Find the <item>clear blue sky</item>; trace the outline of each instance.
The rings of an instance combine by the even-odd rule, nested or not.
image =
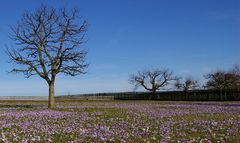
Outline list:
[[[8,74],[7,71],[11,69],[11,65],[7,63],[7,57],[4,52],[5,45],[14,46],[13,42],[9,38],[10,26],[15,24],[25,10],[34,11],[42,3],[57,8],[65,6],[68,8],[79,7],[83,19],[87,20],[90,25],[87,35],[88,42],[84,46],[88,51],[87,61],[91,64],[88,70],[88,74],[72,78],[61,76],[57,77],[56,90],[56,94],[90,93],[94,92],[131,91],[132,87],[128,82],[129,75],[143,69],[154,68],[168,68],[173,70],[176,74],[184,76],[189,75],[201,80],[203,75],[215,69],[226,69],[230,67],[234,64],[240,64],[240,0],[74,0],[40,0],[36,1],[26,0],[2,0],[0,7],[0,74],[0,96],[7,95],[47,95],[47,83],[38,77],[34,77],[26,80],[21,74],[17,75]]]

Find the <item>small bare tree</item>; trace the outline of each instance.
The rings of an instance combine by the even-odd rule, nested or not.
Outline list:
[[[187,101],[189,98],[188,94],[189,90],[192,90],[197,88],[198,86],[199,88],[198,81],[193,79],[194,78],[188,77],[184,79],[180,79],[179,77],[178,81],[177,79],[174,85],[177,89],[183,90],[185,93]]]
[[[38,9],[34,13],[26,12],[22,15],[22,19],[16,25],[12,27],[12,31],[11,38],[16,42],[16,47],[12,48],[7,48],[6,52],[10,58],[10,62],[14,64],[15,67],[10,72],[17,73],[23,73],[27,79],[28,78],[34,75],[37,75],[44,79],[48,83],[49,87],[49,98],[48,107],[50,108],[54,107],[54,86],[57,74],[62,73],[67,75],[74,76],[85,73],[85,68],[89,65],[85,63],[85,58],[86,52],[82,49],[82,45],[84,41],[84,35],[87,29],[87,25],[85,21],[81,22],[76,9],[68,12],[65,8],[58,10],[44,6],[43,5]]]
[[[180,79],[176,80],[175,84],[174,84],[176,88],[187,92],[187,91],[195,89],[198,87],[199,87],[198,82],[199,81],[192,79],[194,78],[188,77],[184,79]]]
[[[170,84],[170,82],[176,79],[177,78],[173,76],[173,72],[166,69],[162,70],[155,69],[157,70],[149,70],[142,72],[138,72],[138,74],[130,76],[129,83],[133,84],[136,87],[134,88],[139,88],[137,87],[141,86],[145,89],[153,93],[154,93],[162,87],[164,87]]]

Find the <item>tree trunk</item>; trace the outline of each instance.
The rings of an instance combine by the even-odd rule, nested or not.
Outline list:
[[[189,101],[189,97],[188,92],[189,91],[185,90],[186,101]]]
[[[48,104],[48,108],[54,108],[55,103],[54,94],[55,96],[54,87],[54,81],[51,81],[49,84],[49,95]]]
[[[159,99],[158,98],[156,92],[156,90],[154,89],[151,90],[152,95],[152,99],[155,100]]]

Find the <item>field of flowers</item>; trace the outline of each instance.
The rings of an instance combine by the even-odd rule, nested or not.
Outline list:
[[[67,142],[71,143],[88,142],[128,142],[132,143],[141,142],[146,142],[150,143],[159,142],[168,142],[172,143],[183,142],[199,142],[203,143],[218,142],[236,143],[240,142],[240,102],[229,103],[205,102],[206,103],[196,102],[175,102],[141,101],[85,101],[83,102],[71,102],[59,103],[56,109],[52,110],[47,109],[46,106],[18,106],[12,107],[0,106],[0,143],[16,143],[20,142],[25,143],[33,142],[40,143],[50,142],[63,143]]]

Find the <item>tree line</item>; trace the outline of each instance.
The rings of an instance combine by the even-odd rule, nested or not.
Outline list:
[[[139,87],[143,87],[144,89],[153,93],[157,92],[159,90],[163,89],[168,86],[171,85],[177,90],[181,90],[186,92],[190,90],[199,89],[215,89],[219,90],[236,89],[240,89],[240,65],[236,65],[231,68],[232,69],[226,70],[217,70],[204,75],[205,80],[207,81],[202,85],[201,86],[199,81],[191,77],[182,77],[174,75],[172,70],[166,69],[154,69],[150,70],[140,71],[137,73],[130,76],[129,81],[130,84],[134,85],[135,90]]]

